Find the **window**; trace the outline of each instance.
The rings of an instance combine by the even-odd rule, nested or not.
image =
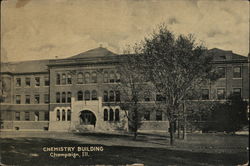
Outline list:
[[[65,121],[66,119],[66,114],[65,110],[62,110],[62,121]]]
[[[71,74],[67,74],[67,84],[72,84],[72,75]]]
[[[108,92],[106,91],[104,91],[103,98],[104,102],[108,102]]]
[[[92,92],[92,100],[97,100],[97,92],[98,91],[94,90]]]
[[[104,72],[104,77],[103,75],[104,79],[104,81],[103,79],[104,83],[108,83],[108,73],[106,72]]]
[[[104,109],[104,121],[108,121],[108,110],[106,109]]]
[[[44,103],[48,104],[49,102],[49,95],[48,94],[44,94]]]
[[[220,76],[220,78],[225,78],[226,76],[226,70],[225,69],[227,68],[223,67],[218,67],[218,72]]]
[[[120,121],[119,109],[115,109],[115,121]]]
[[[60,103],[60,92],[57,92],[56,95],[56,103]]]
[[[29,77],[25,78],[25,84],[28,88],[29,86],[30,88],[31,82]]]
[[[59,85],[61,84],[61,80],[59,72],[56,76],[56,84]]]
[[[97,76],[96,72],[93,72],[92,75],[92,83],[97,83]]]
[[[29,112],[25,112],[25,121],[29,121],[30,120],[30,116]]]
[[[156,94],[156,101],[166,101],[166,98],[161,94]]]
[[[145,91],[144,94],[144,101],[150,101],[150,92],[149,91]]]
[[[120,73],[116,73],[116,81],[117,83],[120,82]]]
[[[66,103],[66,93],[64,92],[62,92],[62,103]]]
[[[39,104],[40,102],[40,98],[39,94],[38,94],[34,96],[35,101],[34,102],[35,104]]]
[[[149,111],[145,111],[144,116],[144,120],[150,120],[150,112]]]
[[[113,109],[110,109],[109,116],[109,121],[113,121],[114,119],[114,113]]]
[[[233,78],[241,78],[241,67],[234,67],[233,70]]]
[[[60,110],[57,110],[57,121],[60,121]]]
[[[114,72],[111,72],[110,75],[110,83],[114,83],[115,81],[115,76]]]
[[[241,97],[241,88],[234,88],[233,91],[233,95]]]
[[[219,89],[217,89],[217,98],[218,100],[222,100],[225,99],[225,89],[223,88]]]
[[[45,121],[49,121],[49,112],[46,111],[44,115],[44,119]]]
[[[71,92],[68,92],[67,95],[67,103],[71,103]]]
[[[90,93],[87,89],[87,92],[86,90],[84,96],[85,100],[90,100]]]
[[[35,77],[35,86],[40,86],[40,77]]]
[[[208,100],[209,98],[209,90],[207,89],[202,89],[202,97],[201,95],[202,99],[203,100]]]
[[[35,121],[39,121],[40,120],[39,117],[39,112],[35,112]]]
[[[48,76],[44,76],[44,84],[45,86],[49,86],[50,85],[49,78]]]
[[[156,121],[162,121],[162,111],[156,111]]]
[[[16,95],[16,104],[21,104],[21,95]]]
[[[30,104],[30,95],[26,95],[25,98],[25,104]]]
[[[20,112],[15,112],[15,120],[18,121],[20,120]]]
[[[77,83],[79,84],[83,84],[83,74],[82,73],[78,73],[77,78]]]
[[[91,83],[90,82],[90,74],[89,73],[85,73],[85,84]]]
[[[110,91],[109,93],[110,95],[109,100],[110,102],[114,102],[114,91]]]
[[[115,91],[115,93],[116,101],[119,102],[120,100],[120,92],[119,91]]]
[[[20,87],[21,85],[21,78],[16,78],[16,87]]]
[[[71,110],[67,110],[67,121],[71,121]]]
[[[62,85],[65,85],[66,83],[66,74],[62,74]]]
[[[83,92],[82,91],[78,91],[77,96],[78,101],[84,100],[83,99]]]

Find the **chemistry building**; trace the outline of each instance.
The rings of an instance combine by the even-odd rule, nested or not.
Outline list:
[[[99,47],[65,59],[54,59],[1,63],[1,100],[0,109],[1,131],[41,131],[45,130],[52,131],[70,131],[83,130],[106,131],[128,130],[128,121],[124,111],[115,103],[120,102],[122,93],[112,88],[120,82],[120,76],[115,69],[115,65],[117,65],[117,55],[105,48]],[[213,66],[222,73],[221,78],[216,81],[212,86],[205,86],[202,90],[202,100],[225,100],[231,93],[239,95],[245,100],[249,99],[249,66],[248,58],[231,52],[218,49],[212,49],[208,52],[213,58]],[[159,110],[144,111],[145,113],[140,130],[151,131],[165,130],[168,125],[166,116]],[[143,102],[148,103],[153,102],[158,99],[156,94],[143,98]]]

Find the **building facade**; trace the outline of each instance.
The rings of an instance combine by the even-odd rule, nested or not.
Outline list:
[[[98,131],[127,131],[128,127],[127,112],[119,107],[116,103],[120,101],[120,92],[112,88],[120,82],[120,77],[115,68],[117,64],[117,55],[104,48],[100,47],[65,59],[59,59],[28,61],[19,62],[1,63],[1,103],[0,107],[1,123],[1,130],[17,130],[36,131],[40,130],[59,131],[93,130]],[[240,95],[243,99],[248,100],[249,96],[249,63],[247,57],[235,54],[230,51],[226,51],[218,49],[210,49],[209,53],[214,58],[213,63],[214,67],[223,73],[220,79],[215,83],[206,85],[202,90],[202,100],[224,100],[232,93]],[[165,131],[168,126],[167,118],[161,111],[145,111],[145,113],[140,130],[155,131]],[[152,99],[148,98],[143,102],[147,103],[157,100],[157,95],[153,95]]]

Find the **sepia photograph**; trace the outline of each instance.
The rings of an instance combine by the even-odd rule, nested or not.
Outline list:
[[[249,166],[249,70],[250,64],[249,37],[250,5],[248,0],[1,0],[0,18],[0,166],[197,166]]]

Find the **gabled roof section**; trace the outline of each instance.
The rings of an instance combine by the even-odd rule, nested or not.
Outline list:
[[[97,47],[99,48],[92,49],[87,51],[71,57],[70,57],[66,59],[75,59],[88,58],[103,57],[111,56],[115,56],[116,54],[112,52],[107,49],[102,47]]]
[[[48,72],[48,68],[47,66],[49,62],[49,60],[33,60],[31,61],[26,61],[14,62],[10,62],[2,63],[1,66],[1,72],[21,73],[26,73],[43,72]]]
[[[237,54],[236,54],[229,50],[230,51],[226,50],[222,50],[217,48],[213,48],[213,49],[208,50],[208,54],[212,56],[213,56],[213,60],[215,61],[236,60],[247,60],[248,58],[244,56]]]

